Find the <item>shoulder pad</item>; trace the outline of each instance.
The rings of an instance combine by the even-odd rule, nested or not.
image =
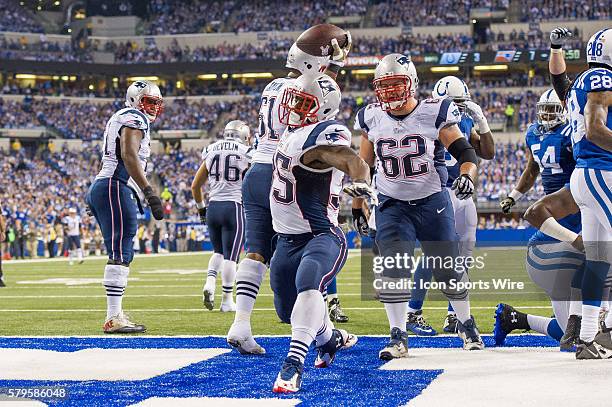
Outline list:
[[[117,117],[117,121],[123,126],[136,129],[143,130],[148,130],[149,126],[149,119],[141,112],[135,109],[129,109],[118,113]]]

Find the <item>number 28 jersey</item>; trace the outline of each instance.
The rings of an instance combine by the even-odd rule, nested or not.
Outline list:
[[[319,146],[351,146],[351,133],[345,125],[338,121],[331,120],[313,124],[293,130],[285,130],[274,156],[274,168],[272,186],[270,193],[270,206],[274,230],[278,233],[288,234],[319,233],[327,232],[338,224],[339,197],[342,187],[343,172],[335,168],[323,169],[316,169],[308,167],[302,163],[302,157],[306,152]]]
[[[209,195],[209,201],[227,201],[242,202],[241,194],[242,182],[244,174],[249,165],[251,157],[250,156],[251,149],[246,145],[236,139],[223,139],[211,144],[202,151],[202,159],[205,163],[208,171]]]
[[[439,131],[447,125],[460,123],[461,117],[460,111],[451,99],[426,99],[420,101],[413,111],[406,116],[394,116],[382,110],[379,104],[369,104],[357,113],[354,128],[365,132],[372,143],[377,160],[375,181],[378,192],[384,196],[404,201],[421,199],[441,191],[440,177],[436,169],[440,161],[444,166],[444,147],[438,140]]]

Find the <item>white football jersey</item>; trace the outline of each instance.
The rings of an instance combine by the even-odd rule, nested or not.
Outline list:
[[[270,193],[270,205],[274,230],[279,233],[289,234],[316,233],[325,232],[338,225],[339,195],[342,189],[343,172],[333,168],[323,170],[310,168],[300,162],[304,153],[318,146],[351,146],[351,131],[339,121],[331,120],[291,130],[286,130],[279,143],[274,158],[274,167],[272,187]]]
[[[287,127],[280,122],[280,104],[283,93],[286,87],[290,86],[296,79],[286,77],[275,79],[267,85],[262,94],[259,115],[259,123],[258,132],[256,138],[255,151],[253,155],[253,163],[260,163],[271,164],[279,140]]]
[[[356,116],[354,128],[366,132],[369,140],[373,143],[376,156],[376,172],[375,181],[378,192],[385,196],[404,201],[422,199],[442,190],[440,178],[435,168],[437,164],[444,165],[444,147],[438,140],[439,131],[446,125],[460,123],[461,115],[458,108],[451,99],[426,99],[420,101],[414,110],[406,117],[395,117],[382,110],[379,104],[370,104],[360,110]]]
[[[142,130],[143,134],[138,153],[139,159],[142,168],[146,175],[146,165],[151,152],[150,143],[150,122],[146,115],[139,111],[133,108],[124,108],[115,113],[108,121],[104,132],[103,147],[102,168],[95,179],[111,178],[120,180],[127,183],[130,177],[121,158],[120,144],[121,130],[124,127]]]
[[[242,199],[241,188],[244,174],[249,165],[251,159],[250,155],[251,149],[237,139],[227,138],[211,144],[204,149],[202,153],[202,159],[205,163],[208,171],[209,195],[209,201],[232,201],[241,203]]]
[[[80,234],[80,230],[79,226],[81,222],[81,220],[80,216],[76,215],[77,216],[67,216],[62,219],[62,223],[66,225],[67,227],[67,235],[70,236],[79,236]]]

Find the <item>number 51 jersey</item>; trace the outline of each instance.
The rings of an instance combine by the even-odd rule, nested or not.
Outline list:
[[[289,234],[318,233],[327,232],[338,224],[339,196],[342,188],[343,172],[334,168],[324,169],[316,169],[308,167],[302,163],[302,157],[308,151],[319,146],[351,146],[351,131],[339,121],[332,120],[313,124],[293,130],[287,129],[279,142],[273,161],[274,168],[272,186],[270,193],[270,206],[274,230],[278,233]]]
[[[375,181],[378,192],[385,196],[399,200],[408,201],[424,198],[441,191],[440,177],[435,167],[440,163],[444,165],[444,147],[438,140],[439,131],[447,125],[460,123],[461,117],[460,111],[451,99],[430,99],[420,100],[415,108],[410,114],[403,116],[395,116],[383,111],[378,103],[368,105],[360,110],[356,116],[354,128],[365,132],[372,143],[377,160]]]
[[[241,192],[243,176],[250,163],[251,157],[251,149],[240,141],[236,139],[223,139],[211,144],[202,151],[202,160],[206,163],[206,167],[208,171],[209,195],[209,201],[232,201],[242,203],[242,196]]]

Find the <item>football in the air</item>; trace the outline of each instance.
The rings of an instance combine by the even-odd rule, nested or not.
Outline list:
[[[331,56],[333,53],[333,49],[331,43],[332,39],[337,39],[339,46],[342,47],[346,45],[348,38],[346,31],[335,25],[326,23],[316,25],[303,32],[296,41],[297,47],[301,50],[311,55],[321,57]]]

